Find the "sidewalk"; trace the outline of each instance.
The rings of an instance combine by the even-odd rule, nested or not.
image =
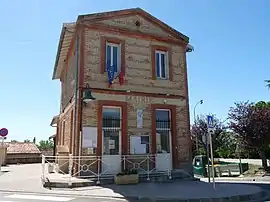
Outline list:
[[[8,167],[9,171],[0,176],[0,191],[9,192],[38,193],[61,196],[62,195],[67,195],[79,197],[84,196],[110,198],[123,198],[131,201],[136,200],[172,201],[185,202],[190,201],[195,202],[219,200],[220,201],[231,201],[235,202],[240,201],[257,200],[261,200],[267,195],[259,187],[247,185],[218,183],[216,185],[216,190],[213,190],[213,185],[211,184],[199,181],[179,181],[168,183],[143,183],[136,185],[121,185],[91,186],[82,188],[66,189],[55,189],[49,190],[42,187],[40,175],[41,173],[41,164],[32,164],[30,165],[15,165]]]

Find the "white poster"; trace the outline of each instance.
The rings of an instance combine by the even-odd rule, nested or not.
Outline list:
[[[141,109],[137,109],[137,128],[143,128],[143,110]]]
[[[109,149],[115,149],[115,140],[109,140]]]
[[[141,141],[141,136],[130,136],[130,153],[133,154],[146,154],[146,144],[142,144]]]
[[[97,146],[96,141],[97,143],[97,128],[95,127],[83,127],[82,134],[82,148],[96,148]]]

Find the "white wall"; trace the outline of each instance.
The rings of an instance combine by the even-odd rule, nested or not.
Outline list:
[[[243,163],[247,163],[257,165],[262,165],[262,160],[260,159],[241,159],[242,164]],[[215,160],[218,160],[228,162],[239,162],[239,159],[235,159],[223,158],[215,158]],[[268,167],[270,164],[269,159],[268,161]]]

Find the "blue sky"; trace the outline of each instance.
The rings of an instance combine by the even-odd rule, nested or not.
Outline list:
[[[52,73],[60,31],[63,22],[74,21],[78,15],[96,12],[134,7],[140,7],[190,37],[190,42],[195,48],[195,52],[188,54],[188,68],[191,121],[193,119],[192,111],[194,106],[200,99],[204,99],[204,104],[197,107],[196,113],[213,113],[225,120],[229,108],[237,101],[249,100],[253,101],[268,100],[270,93],[265,86],[264,79],[270,79],[269,67],[270,63],[269,51],[270,43],[270,15],[269,11],[270,1],[266,0],[240,0],[236,1],[208,0],[201,1],[197,0],[168,0],[164,1],[148,0],[101,0],[97,1],[89,0],[67,0],[63,1],[47,0],[10,0],[1,2],[0,13],[1,24],[0,41],[1,46],[0,53],[1,62],[0,67],[1,81],[0,90],[1,94],[0,105],[0,127],[5,127],[9,129],[9,139],[23,140],[29,138],[46,139],[56,131],[49,126],[51,118],[59,112],[60,94],[60,82],[51,80]]]

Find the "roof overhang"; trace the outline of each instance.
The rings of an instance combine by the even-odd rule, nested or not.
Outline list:
[[[61,73],[63,69],[64,64],[68,53],[69,47],[71,43],[73,37],[75,33],[75,31],[76,23],[72,22],[74,23],[65,23],[63,24],[60,37],[57,51],[55,63],[53,73],[52,79],[60,79]]]
[[[59,119],[59,115],[55,116],[54,116],[50,124],[50,126],[54,127],[57,126],[58,121]]]

